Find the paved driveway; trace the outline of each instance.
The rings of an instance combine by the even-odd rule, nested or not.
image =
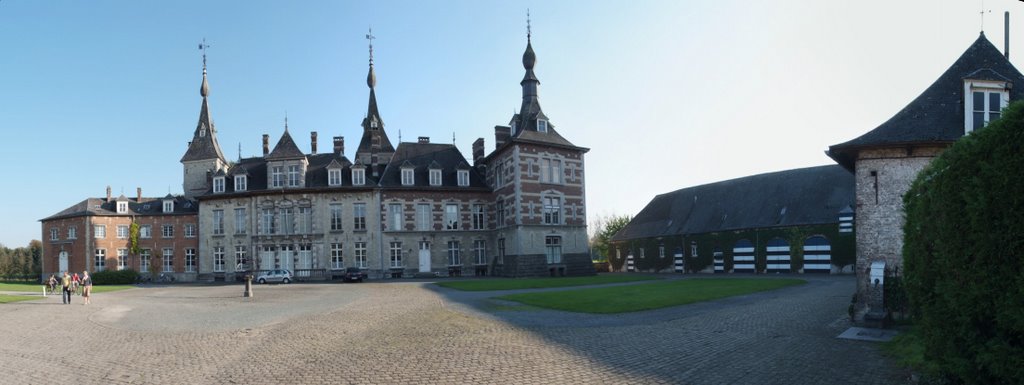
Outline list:
[[[613,316],[597,316],[531,309],[488,299],[482,294],[451,291],[421,282],[402,281],[356,284],[304,284],[257,286],[255,301],[241,298],[242,286],[188,286],[143,288],[95,295],[93,305],[61,305],[59,297],[0,306],[0,383],[37,384],[62,383],[90,384],[283,383],[314,384],[350,383],[411,384],[489,383],[494,384],[617,384],[640,383],[691,384],[899,384],[902,373],[881,357],[875,344],[833,338],[846,328],[845,308],[854,289],[853,277],[800,277],[811,280],[808,285],[718,301],[647,312]]]

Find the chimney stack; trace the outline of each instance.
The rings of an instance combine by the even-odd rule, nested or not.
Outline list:
[[[344,155],[344,137],[342,136],[335,136],[333,139],[333,149],[335,154],[338,155]]]
[[[317,133],[318,132],[315,131],[311,132],[311,153],[312,155],[316,155],[317,151]]]
[[[1009,18],[1009,13],[1007,10],[1004,14],[1004,54],[1007,60],[1009,60],[1009,35],[1010,37],[1009,30],[1010,25]]]
[[[267,134],[263,134],[262,137],[262,141],[263,155],[264,157],[268,155],[269,153],[269,135]]]
[[[495,135],[496,149],[501,147],[510,139],[511,133],[511,127],[505,126],[495,126]]]
[[[418,143],[424,144],[425,143],[430,143],[430,138],[426,136],[422,136],[418,137]]]
[[[112,196],[112,190],[110,186],[108,185],[106,188],[106,202],[111,202]]]
[[[478,138],[473,142],[472,147],[472,154],[474,165],[480,165],[483,161],[485,152],[484,147],[485,147],[485,143],[483,138]]]
[[[142,195],[142,191],[141,187],[137,187],[137,202],[141,203]]]

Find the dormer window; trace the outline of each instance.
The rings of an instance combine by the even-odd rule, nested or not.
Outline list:
[[[442,177],[440,169],[431,169],[429,172],[429,182],[431,186],[440,186],[442,183]]]
[[[355,186],[361,186],[365,184],[365,168],[352,168],[352,184]]]
[[[513,120],[511,123],[510,128],[510,134],[511,136],[515,136],[516,134],[517,126],[517,122]]]
[[[548,123],[547,121],[542,119],[538,119],[537,124],[537,131],[546,133],[548,130]]]
[[[458,186],[464,187],[469,186],[469,171],[467,170],[458,170],[457,173],[457,178]]]
[[[128,202],[117,202],[117,206],[116,209],[117,213],[121,214],[129,212],[128,211]]]
[[[171,200],[166,200],[164,201],[163,202],[163,213],[172,213],[174,210],[174,202]]]
[[[341,169],[333,168],[335,169],[328,169],[328,186],[342,186],[342,178]]]
[[[215,177],[213,180],[213,192],[216,193],[223,193],[225,190],[225,178],[223,177]]]
[[[996,81],[965,80],[964,86],[965,102],[965,134],[981,128],[1000,117],[1001,110],[1009,104],[1009,82]]]
[[[247,191],[247,175],[236,175],[234,178],[234,191]]]
[[[288,187],[299,187],[300,185],[301,175],[300,166],[296,165],[289,165],[288,168]]]
[[[271,169],[271,187],[279,188],[284,186],[284,174],[282,166],[272,166]]]
[[[415,184],[414,175],[414,168],[401,168],[401,184],[404,186],[411,186]]]

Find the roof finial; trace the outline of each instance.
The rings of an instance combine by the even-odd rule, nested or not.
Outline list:
[[[375,37],[372,33],[372,27],[368,28],[368,32],[365,36],[369,43],[369,63],[371,67],[373,64],[373,47],[372,40],[376,38]]]
[[[238,161],[241,162],[242,156],[242,146],[240,141],[238,144]]]
[[[209,88],[208,83],[206,77],[207,73],[206,54],[206,49],[210,47],[205,41],[204,37],[202,41],[198,47],[202,52],[203,62],[203,78],[201,86],[201,96],[205,98],[208,94]]]
[[[531,37],[531,24],[529,8],[527,10],[527,31],[528,43]]]
[[[372,33],[372,27],[370,27],[367,34],[365,36],[369,43],[369,69],[368,73],[367,80],[368,87],[372,89],[375,88],[376,80],[375,73],[373,67],[373,47],[372,40],[376,38]]]
[[[984,15],[986,12],[985,7],[984,4],[984,0],[981,0],[981,3],[982,7],[980,12],[979,12],[981,20],[981,33],[984,34]],[[990,8],[987,12],[991,14],[991,10]]]
[[[285,111],[284,125],[285,131],[286,132],[288,132],[288,122],[287,111]]]

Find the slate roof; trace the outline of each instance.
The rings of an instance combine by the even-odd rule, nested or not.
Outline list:
[[[267,160],[295,159],[304,157],[305,155],[297,146],[286,128],[278,142],[270,153],[266,157]]]
[[[963,91],[965,79],[1009,81],[1015,86],[1010,89],[1010,100],[1017,100],[1024,96],[1024,77],[994,45],[983,34],[926,90],[890,119],[874,129],[852,140],[831,146],[827,152],[830,157],[851,171],[858,152],[861,148],[898,146],[923,143],[950,143],[964,135],[964,98]]]
[[[135,199],[115,199],[108,203],[105,198],[88,198],[55,214],[40,220],[44,221],[83,216],[121,216],[144,215],[173,215],[196,214],[198,210],[198,203],[180,196],[171,196],[174,200],[174,211],[170,213],[163,213],[163,201],[169,197],[143,197],[140,202]],[[128,200],[128,212],[122,214],[116,213],[116,204],[118,200]]]
[[[854,205],[854,177],[837,164],[789,170],[756,175],[686,188],[657,196],[621,230],[611,240],[622,241],[634,239],[686,234],[698,234],[722,231],[832,223],[838,223],[838,214],[844,209]]]
[[[428,190],[432,188],[468,188],[461,186],[457,186],[457,169],[467,169],[468,162],[455,145],[449,144],[401,142],[391,161],[380,179],[380,186],[396,188],[411,187],[401,185],[401,168],[414,167],[414,188]],[[469,168],[469,188],[489,189],[484,180],[474,168]],[[442,170],[442,186],[429,186],[429,171],[432,166]]]
[[[208,93],[208,87],[206,79],[206,73],[204,67],[203,79],[201,90],[202,101],[199,119],[191,142],[190,142],[187,150],[180,161],[184,162],[188,161],[216,159],[225,160],[216,137],[216,130],[214,125],[210,116],[207,97]]]

